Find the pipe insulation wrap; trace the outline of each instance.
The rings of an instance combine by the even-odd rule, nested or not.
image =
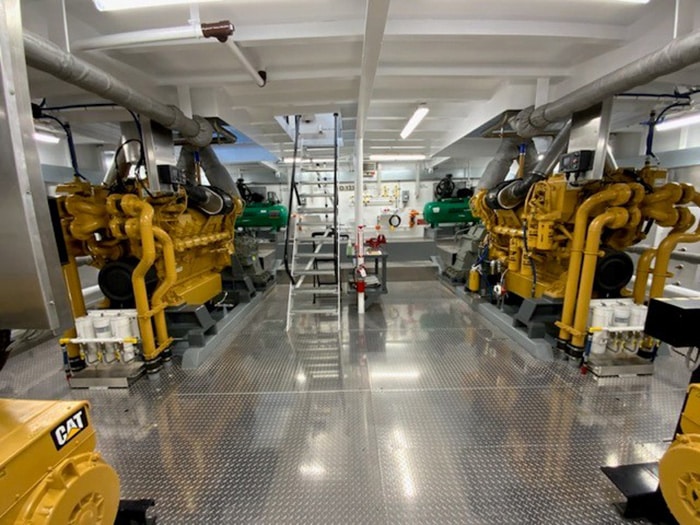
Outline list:
[[[214,150],[211,146],[207,146],[198,150],[200,165],[211,185],[221,189],[233,196],[240,197],[238,189],[234,179],[230,173],[220,161]],[[194,153],[190,147],[184,146],[181,150],[177,165],[178,169],[184,172],[188,180],[192,184],[196,184]]]
[[[66,52],[51,42],[26,30],[23,37],[27,65],[50,74],[62,80],[102,97],[155,121],[172,130],[178,131],[193,145],[202,147],[211,143],[213,130],[207,119],[197,116],[192,119],[186,117],[176,106],[163,104],[134,90],[125,83],[89,63]]]
[[[491,189],[504,181],[509,172],[513,162],[517,160],[519,156],[519,146],[524,142],[522,138],[518,137],[503,137],[498,149],[495,154],[493,159],[489,162],[482,175],[477,186],[477,191],[481,189]],[[537,161],[537,152],[533,142],[530,139],[527,143],[527,149],[525,162],[526,170],[530,167],[535,165]]]
[[[574,113],[588,108],[614,95],[619,94],[652,81],[657,78],[677,71],[700,61],[700,30],[683,37],[675,39],[662,48],[643,57],[604,76],[597,80],[583,86],[557,100],[535,108],[532,106],[523,110],[513,118],[511,125],[521,137],[532,137],[537,135],[550,124],[568,118]]]

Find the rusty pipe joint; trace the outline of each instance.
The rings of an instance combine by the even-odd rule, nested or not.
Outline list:
[[[214,38],[224,44],[234,32],[234,26],[228,19],[216,22],[206,23],[200,23],[202,34],[205,38]]]

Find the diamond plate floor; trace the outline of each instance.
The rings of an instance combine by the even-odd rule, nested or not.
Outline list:
[[[345,307],[341,333],[334,324],[311,316],[298,318],[295,333],[284,333],[287,289],[279,285],[235,337],[198,370],[181,371],[176,362],[155,381],[141,380],[128,391],[69,391],[63,377],[59,352],[52,341],[12,358],[0,376],[1,397],[90,399],[101,452],[121,475],[123,497],[156,499],[160,524],[293,523],[332,523],[607,524],[624,523],[611,504],[621,497],[599,470],[600,466],[657,460],[665,451],[681,407],[689,375],[681,358],[661,357],[654,377],[597,381],[562,362],[539,362],[436,282],[396,282],[388,295],[361,318]]]

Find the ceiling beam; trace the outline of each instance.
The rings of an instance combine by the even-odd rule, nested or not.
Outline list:
[[[387,23],[390,0],[367,0],[367,6],[362,54],[360,84],[359,88],[356,130],[356,138],[362,138],[378,66],[382,43]]]
[[[400,19],[387,21],[384,34],[387,38],[398,39],[416,37],[464,37],[477,36],[500,37],[548,37],[554,39],[575,39],[614,43],[626,40],[630,33],[628,27],[623,25],[544,21],[540,20],[480,20],[458,19]],[[362,40],[366,22],[360,19],[347,19],[321,22],[247,25],[237,26],[233,36],[234,41],[247,47],[258,47],[274,45],[282,45],[292,42],[296,44],[317,44],[324,40],[336,42],[356,42]],[[125,45],[104,47],[99,49],[145,49],[157,47],[177,45],[214,45],[210,40],[187,38],[182,40],[141,43],[136,42]],[[381,17],[376,22],[382,22],[380,9],[377,14]]]
[[[572,75],[572,69],[567,67],[525,66],[510,65],[490,66],[435,66],[428,64],[417,64],[408,66],[399,66],[385,65],[377,67],[376,76],[381,77],[409,77],[413,76],[422,77],[454,77],[467,78],[472,77],[481,78],[485,77],[534,78],[546,77],[556,79],[562,79]],[[349,79],[358,78],[361,74],[360,68],[350,67],[339,68],[327,67],[316,67],[312,67],[283,70],[276,70],[270,73],[268,80],[270,84],[278,82],[301,80],[321,80],[342,78]],[[161,86],[218,86],[224,84],[250,84],[250,75],[243,73],[217,73],[213,72],[209,74],[187,75],[177,75],[160,77],[157,82]]]
[[[273,107],[277,108],[276,113],[281,115],[296,114],[296,108],[305,107],[305,112],[309,112],[314,108],[320,106],[336,105],[351,103],[356,101],[357,91],[351,88],[343,88],[332,90],[320,88],[302,92],[295,92],[283,97],[278,93],[265,94],[265,93],[241,95],[236,94],[235,91],[231,91],[232,107],[250,107],[259,106],[269,108]]]
[[[322,80],[343,78],[348,79],[357,78],[360,74],[359,68],[351,67],[344,68],[305,67],[286,70],[275,70],[268,75],[268,81],[270,85],[278,82],[302,80]],[[158,79],[158,84],[162,86],[179,86],[183,85],[196,86],[219,86],[225,84],[250,84],[250,75],[243,73],[210,73],[212,74],[182,75],[165,76]]]
[[[439,77],[517,77],[534,78],[545,77],[562,78],[571,75],[571,69],[567,67],[527,66],[510,65],[488,66],[434,66],[427,64],[417,64],[409,66],[382,66],[378,68],[378,75],[383,77],[404,76]]]
[[[281,43],[281,41],[313,41],[321,39],[331,39],[335,41],[361,41],[365,22],[361,19],[286,24],[273,24],[242,26],[237,27],[232,38],[237,42],[251,46],[260,46],[272,43]]]
[[[628,27],[608,24],[596,24],[559,21],[527,20],[465,20],[443,19],[396,19],[388,21],[386,33],[387,37],[411,37],[420,36],[424,37],[439,36],[488,36],[503,37],[507,36],[524,37],[542,37],[579,39],[605,41],[621,41],[626,39]]]

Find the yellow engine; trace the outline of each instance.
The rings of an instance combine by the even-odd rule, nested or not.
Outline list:
[[[564,174],[511,181],[491,190],[478,193],[472,200],[472,212],[483,221],[488,231],[488,260],[495,269],[502,288],[523,298],[545,297],[563,300],[561,320],[557,324],[560,342],[582,351],[588,333],[589,311],[592,297],[621,297],[634,271],[632,260],[623,250],[644,239],[652,222],[672,229],[666,241],[656,250],[642,256],[637,271],[634,299],[639,304],[644,303],[651,262],[656,255],[651,297],[659,297],[663,292],[670,253],[678,242],[692,242],[700,240],[700,228],[693,233],[688,233],[696,220],[686,205],[700,202],[700,196],[690,184],[666,183],[666,171],[647,166],[641,170],[619,169],[606,173],[602,180],[588,182],[579,186],[571,185]]]
[[[131,182],[120,183],[119,188],[92,185],[79,179],[57,188],[59,196],[55,206],[67,252],[62,256],[64,274],[68,287],[74,318],[78,321],[86,315],[75,257],[90,256],[90,264],[100,269],[99,285],[106,298],[102,307],[110,309],[135,309],[142,355],[148,371],[156,371],[160,366],[161,357],[167,357],[172,340],[168,333],[165,312],[167,307],[185,304],[203,304],[222,292],[221,272],[231,264],[235,219],[242,211],[241,200],[215,187],[185,184],[172,193],[152,195],[133,177]],[[105,362],[107,353],[99,349],[101,344],[85,338],[76,338],[77,332],[73,330],[64,337],[71,363],[85,363],[87,353],[93,353],[90,362]],[[112,332],[117,350],[109,353],[109,363],[133,359],[135,338],[118,339],[117,334]]]
[[[117,474],[95,451],[95,432],[90,420],[89,407],[86,402],[31,401],[27,400],[0,400],[0,524],[35,524],[54,525],[77,524],[112,524],[117,516],[120,486]]]

